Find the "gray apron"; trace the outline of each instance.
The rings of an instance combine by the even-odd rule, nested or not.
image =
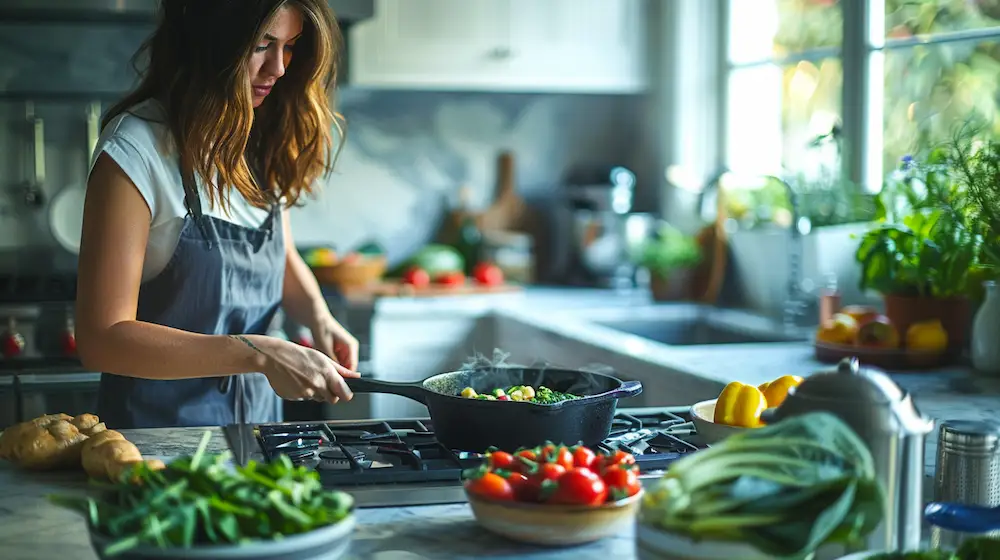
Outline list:
[[[138,297],[137,320],[204,334],[266,334],[281,302],[285,265],[285,251],[280,207],[276,202],[260,228],[248,228],[203,214],[201,202],[193,177],[184,180],[186,214],[175,252],[164,271],[141,285]],[[110,429],[218,426],[239,422],[260,423],[282,421],[282,401],[274,392],[264,375],[257,373],[223,377],[165,380],[153,380],[103,373],[99,387],[97,413]]]

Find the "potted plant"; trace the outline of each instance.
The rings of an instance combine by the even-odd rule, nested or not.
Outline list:
[[[702,253],[695,237],[684,233],[670,224],[663,223],[658,229],[654,237],[641,244],[635,249],[634,258],[636,264],[648,270],[650,274],[650,287],[654,301],[671,301],[691,298],[691,280],[694,268],[702,260]]]
[[[931,151],[921,160],[906,156],[898,170],[890,174],[877,201],[877,225],[862,236],[855,257],[861,267],[860,288],[882,294],[887,317],[902,336],[912,323],[938,319],[948,334],[950,348],[963,348],[966,343],[970,316],[969,294],[978,290],[982,239],[977,221],[967,202],[967,189],[956,179],[949,149],[939,148]]]
[[[983,127],[968,119],[958,130],[947,151],[948,162],[964,195],[956,202],[957,209],[969,216],[969,221],[981,240],[979,266],[971,272],[970,289],[973,301],[978,304],[971,327],[970,354],[973,366],[978,370],[995,374],[1000,373],[1000,349],[996,344],[996,334],[1000,326],[1000,298],[996,286],[996,280],[1000,271],[1000,176],[1000,141],[990,134],[982,135]]]

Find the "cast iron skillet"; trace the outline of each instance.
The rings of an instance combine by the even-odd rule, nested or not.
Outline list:
[[[643,391],[639,381],[624,382],[612,376],[575,370],[551,368],[494,367],[464,370],[434,375],[422,381],[407,383],[381,381],[368,378],[345,378],[352,391],[359,393],[390,393],[410,398],[427,406],[437,440],[451,449],[472,452],[482,452],[491,446],[512,451],[519,447],[532,447],[550,442],[572,445],[579,443],[590,446],[596,445],[608,436],[619,398],[636,396]],[[480,393],[512,385],[530,385],[536,389],[543,385],[553,390],[577,395],[582,397],[549,405],[526,402],[481,400],[462,397],[459,393],[468,386]]]

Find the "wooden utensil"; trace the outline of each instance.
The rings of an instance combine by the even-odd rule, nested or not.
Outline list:
[[[694,286],[696,291],[700,286],[704,286],[703,290],[695,292],[695,296],[698,301],[709,304],[716,303],[722,288],[728,261],[728,243],[725,228],[725,223],[728,217],[726,210],[724,192],[720,187],[717,192],[717,208],[715,220],[712,224],[702,229],[697,236],[697,241],[705,258],[698,266],[694,275]]]
[[[523,231],[527,224],[528,207],[523,199],[518,195],[515,185],[515,161],[513,153],[506,151],[500,154],[498,158],[498,180],[497,195],[492,205],[478,217],[477,224],[481,230],[506,230]]]

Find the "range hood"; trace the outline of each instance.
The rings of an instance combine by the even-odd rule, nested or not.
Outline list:
[[[160,4],[160,0],[0,0],[0,21],[9,22],[58,22],[65,23],[100,22],[123,23],[127,22],[150,23],[154,21],[156,12]],[[374,0],[327,0],[342,27],[346,27],[357,21],[371,18],[374,14]]]

